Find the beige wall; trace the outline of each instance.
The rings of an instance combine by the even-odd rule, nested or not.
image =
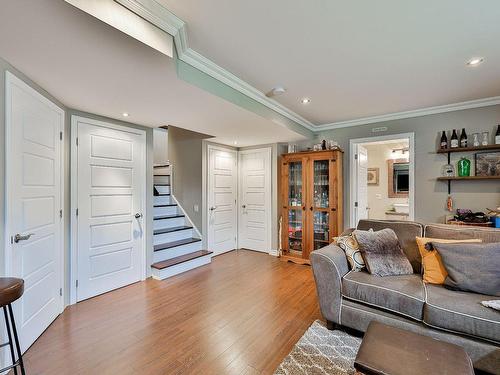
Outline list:
[[[496,128],[496,124],[500,123],[500,105],[430,115],[413,118],[390,121],[325,131],[319,134],[317,139],[336,139],[345,152],[344,165],[344,188],[345,210],[344,223],[347,228],[349,219],[349,140],[391,134],[414,132],[415,136],[415,220],[423,222],[443,222],[446,214],[447,183],[435,180],[441,173],[441,168],[447,161],[446,156],[436,154],[441,130],[449,130],[455,128],[465,128],[468,134],[481,131],[489,131],[491,136],[490,143],[494,142],[492,133]],[[489,181],[457,181],[452,184],[452,196],[456,208],[469,208],[476,211],[482,211],[489,207],[494,207],[500,205],[500,183],[494,180]],[[387,131],[383,132],[373,133],[371,129],[383,126],[387,127]],[[457,162],[461,154],[452,155],[452,163]],[[473,163],[473,154],[468,154]]]
[[[210,136],[171,126],[168,127],[168,157],[172,167],[172,176],[173,194],[198,230],[202,233],[202,203],[203,185],[202,178],[203,146],[202,148],[203,139],[210,138]],[[193,209],[196,204],[198,207],[198,213]]]
[[[395,147],[403,147],[400,143],[396,144],[392,143],[385,143],[387,144],[364,145],[368,153],[368,168],[379,168],[379,181],[378,185],[368,185],[367,188],[369,215],[369,219],[387,219],[385,212],[390,209],[393,203],[408,203],[408,198],[389,198],[388,193],[388,167],[387,160],[391,159],[392,151]]]

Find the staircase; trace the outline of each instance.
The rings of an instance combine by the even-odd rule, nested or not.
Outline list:
[[[171,165],[154,165],[153,211],[153,244],[154,248],[152,270],[153,278],[161,280],[198,267],[211,262],[212,251],[202,250],[202,243],[199,234],[171,194]]]

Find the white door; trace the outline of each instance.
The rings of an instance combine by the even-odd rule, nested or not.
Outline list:
[[[63,240],[61,161],[62,161],[62,134],[64,122],[64,111],[8,72],[6,78],[6,166],[7,192],[6,196],[7,216],[6,274],[24,279],[25,285],[24,296],[14,304],[16,322],[19,333],[22,352],[27,349],[62,311],[63,307],[62,286],[63,272],[62,268]]]
[[[356,203],[357,201],[356,214],[356,226],[359,220],[368,219],[368,196],[367,183],[368,161],[368,153],[366,148],[358,144],[357,149],[357,196]]]
[[[238,245],[239,247],[268,253],[271,249],[271,148],[239,151],[239,206]]]
[[[237,191],[237,151],[218,149],[209,146],[208,175],[208,198],[207,202],[208,210],[208,248],[217,255],[237,248],[237,211],[236,207]]]
[[[141,280],[143,274],[144,234],[144,222],[143,218],[145,186],[145,132],[78,117],[72,117],[72,135],[77,137],[72,147],[76,157],[76,176],[72,176],[77,189],[76,206],[78,213],[76,224],[77,281],[76,300],[80,301],[97,295]]]

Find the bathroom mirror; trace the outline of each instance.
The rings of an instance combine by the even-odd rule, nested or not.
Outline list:
[[[389,159],[388,162],[388,198],[407,198],[409,195],[409,161],[406,159]]]

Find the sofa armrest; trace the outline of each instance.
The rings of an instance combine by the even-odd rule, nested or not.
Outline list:
[[[342,284],[342,277],[348,273],[349,269],[346,257],[344,251],[334,244],[332,244],[315,251],[310,254],[310,258],[313,270],[321,312],[324,318],[331,322],[340,324],[340,316],[342,293],[341,294]]]

